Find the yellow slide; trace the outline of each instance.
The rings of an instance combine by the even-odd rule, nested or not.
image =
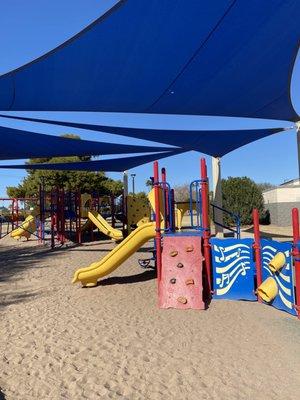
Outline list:
[[[36,230],[36,223],[35,218],[33,215],[29,215],[21,225],[17,228],[13,230],[10,234],[11,237],[18,240],[19,239],[22,237],[26,237],[27,239],[28,240],[32,233],[34,233]]]
[[[119,267],[127,259],[149,240],[155,237],[155,222],[150,222],[142,225],[136,229],[107,255],[102,260],[93,263],[88,267],[77,270],[74,275],[73,283],[80,281],[83,286],[89,287],[96,286],[98,279],[103,277],[109,274]]]
[[[103,233],[107,236],[111,237],[113,239],[117,240],[121,240],[123,239],[123,235],[121,230],[114,228],[102,217],[100,213],[93,211],[89,211],[88,213],[88,217],[91,222]]]

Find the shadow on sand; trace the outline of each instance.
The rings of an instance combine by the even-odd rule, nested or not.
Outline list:
[[[152,270],[147,270],[139,274],[135,275],[125,276],[113,277],[109,277],[99,282],[99,286],[113,285],[118,284],[129,284],[148,281],[156,278],[156,270],[150,269]]]

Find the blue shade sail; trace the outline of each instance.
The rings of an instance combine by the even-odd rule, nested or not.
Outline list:
[[[128,128],[89,124],[47,120],[43,119],[22,117],[13,117],[5,115],[0,115],[0,117],[44,123],[97,131],[125,136],[162,143],[180,147],[187,150],[193,150],[216,157],[220,157],[240,147],[257,140],[285,130],[285,128],[277,128],[238,130],[174,130],[158,129]]]
[[[0,165],[0,169],[15,169],[38,170],[57,170],[80,171],[99,171],[116,172],[120,172],[163,158],[171,156],[182,153],[183,151],[166,152],[153,154],[111,159],[95,161],[84,161],[80,162],[60,163],[29,164],[17,165]]]
[[[296,16],[300,15],[300,0],[294,0],[163,0],[124,0],[119,2],[105,14],[74,37],[57,48],[28,64],[0,77],[0,110],[45,111],[99,111],[210,115],[266,118],[295,121],[299,118],[293,107],[290,96],[290,85],[293,66],[299,46],[300,25]]]
[[[98,155],[114,154],[137,153],[157,152],[171,150],[166,147],[142,146],[116,144],[67,138],[35,133],[4,127],[0,127],[0,160],[19,159],[46,157],[75,156]]]

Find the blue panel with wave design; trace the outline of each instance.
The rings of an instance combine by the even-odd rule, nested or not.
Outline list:
[[[214,238],[211,240],[212,246],[212,263],[213,273],[214,293],[213,297],[217,299],[246,300],[256,300],[254,282],[254,275],[255,271],[253,257],[253,251],[252,247],[253,243],[253,239],[220,239]]]
[[[263,239],[261,240],[262,256],[262,277],[263,281],[271,276],[275,279],[278,287],[278,294],[271,305],[276,308],[287,312],[293,315],[297,315],[295,308],[293,307],[295,303],[295,297],[293,277],[292,248],[292,243],[283,243],[271,240]],[[286,258],[286,263],[280,271],[274,274],[268,267],[269,263],[278,251],[284,253]]]

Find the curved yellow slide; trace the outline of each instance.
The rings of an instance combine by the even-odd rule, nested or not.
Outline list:
[[[123,235],[121,230],[112,227],[101,215],[101,214],[95,211],[89,211],[88,213],[88,217],[91,222],[103,233],[107,236],[111,237],[113,239],[117,240],[121,240],[123,239]]]
[[[96,286],[99,279],[109,274],[119,267],[127,259],[149,240],[155,237],[155,222],[150,222],[142,225],[136,229],[107,255],[100,261],[92,263],[89,267],[79,269],[74,273],[73,283],[77,282],[81,282],[83,286],[89,287]]]
[[[21,225],[17,228],[13,230],[10,234],[11,237],[18,240],[19,239],[22,237],[26,237],[27,239],[28,240],[32,233],[34,233],[36,229],[36,225],[35,218],[33,215],[29,215]]]

